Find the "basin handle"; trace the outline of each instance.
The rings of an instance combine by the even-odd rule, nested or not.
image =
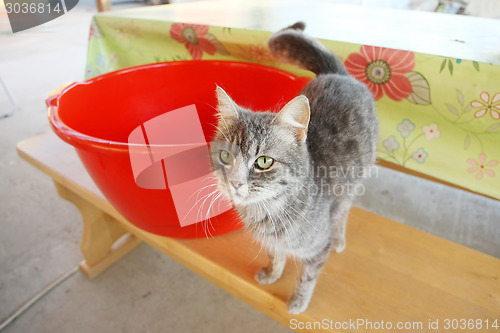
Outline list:
[[[72,85],[76,83],[77,82],[71,82],[69,81],[64,83],[58,87],[50,93],[46,100],[46,103],[47,107],[54,106],[56,106],[55,102],[60,95],[63,90]]]

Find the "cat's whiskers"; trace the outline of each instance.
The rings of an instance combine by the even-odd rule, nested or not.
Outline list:
[[[287,235],[286,240],[290,239],[290,233],[294,228],[294,227],[291,221],[292,217],[288,212],[289,211],[283,210],[283,213],[287,215],[286,222],[288,222],[289,228],[291,229],[289,229],[286,227],[284,228],[285,232]],[[299,232],[300,234],[300,229]]]
[[[203,187],[192,193],[188,199],[186,200],[191,200],[191,198],[195,195],[196,195],[196,199],[194,200],[198,200],[199,196],[200,193],[205,189],[212,187],[218,187],[218,184],[210,184]]]
[[[182,222],[188,217],[192,210],[196,207],[197,203],[204,199],[206,197],[208,197],[214,194],[216,191],[209,193],[204,196],[198,200],[197,201],[190,209],[184,217],[182,221]],[[196,220],[198,220],[201,222],[203,228],[203,220],[199,219],[198,219],[199,213],[199,212],[201,209],[201,207],[198,207],[198,211],[196,214]],[[198,223],[196,223],[196,230],[197,232]],[[205,233],[206,235],[206,232]]]
[[[203,212],[201,211],[206,201],[211,196],[213,197],[212,198],[206,213],[204,221],[205,221],[205,233],[208,239],[207,230],[210,235],[212,237],[213,237],[209,230],[210,228],[214,231],[216,231],[215,228],[212,223],[211,219],[210,212],[213,207],[213,206],[219,199],[218,206],[218,211],[220,211],[220,205],[222,201],[223,200],[219,200],[223,194],[222,192],[216,190],[216,191],[211,192],[209,196],[207,196],[206,200],[203,202],[202,207],[199,208],[199,212],[202,219],[202,214]],[[218,186],[217,184],[213,184],[213,185]],[[217,194],[214,196],[212,195]]]
[[[197,193],[198,195],[196,198],[197,200],[192,206],[183,219],[182,222],[188,217],[193,209],[203,200],[203,202],[198,206],[198,210],[196,214],[196,220],[199,220],[204,228],[205,234],[208,237],[205,226],[203,226],[203,213],[202,211],[206,201],[212,196],[216,194],[222,194],[217,189],[211,192],[210,192],[198,199],[199,194],[203,189],[211,187],[218,187],[218,185],[216,184],[210,184],[200,189],[191,195],[190,198],[195,194]]]
[[[196,201],[185,215],[181,223],[182,224],[187,217],[191,212],[197,205],[198,203],[206,197],[212,195],[216,191],[209,193],[201,197],[200,199],[196,198],[197,199],[199,199]],[[197,211],[196,217],[198,220],[198,213]],[[200,207],[198,207],[198,212],[200,209]]]
[[[216,107],[212,106],[211,106],[215,111],[218,115],[217,119],[218,117],[219,122],[222,121],[225,127],[226,131],[228,135],[231,140],[227,140],[230,142],[232,141],[232,137],[229,130],[229,127],[226,121],[220,111]],[[222,131],[220,132],[226,137]],[[216,128],[220,130],[217,126]]]
[[[218,180],[215,176],[209,175],[207,175],[200,183],[200,185],[203,185],[204,182],[209,181],[215,181],[215,183],[212,183],[204,186],[200,188],[191,195],[188,199],[189,200],[191,199],[193,195],[198,194],[205,189],[212,186],[218,186]]]
[[[226,131],[228,135],[231,140],[229,141],[232,141],[232,137],[230,132],[229,127],[226,121],[222,115],[219,111],[217,111],[219,114],[220,118],[219,118],[224,124]]]
[[[292,220],[294,219],[289,212],[285,209],[283,210],[277,210],[286,213],[288,217],[286,220],[287,222],[290,227],[289,231],[287,227],[284,228],[285,232],[290,231],[289,232],[293,231],[298,234],[300,238],[306,239],[303,231],[299,228],[294,227],[294,226],[291,221]],[[316,227],[301,214],[291,205],[285,201],[280,197],[274,197],[273,200],[278,201],[283,204],[288,208],[292,210],[300,217],[310,226],[316,231],[317,231]],[[300,200],[296,199],[300,203],[304,203]],[[265,192],[268,190],[266,189],[261,192]],[[266,201],[270,201],[269,199]],[[271,193],[270,190],[269,193]],[[289,239],[289,237],[286,238]]]
[[[298,229],[293,227],[295,226],[291,222],[292,217],[291,217],[290,213],[285,210],[281,210],[284,214],[276,215],[276,216],[284,226],[284,219],[291,228],[284,227],[284,231],[286,235],[284,238],[285,241],[291,238],[290,233],[293,230],[298,233],[301,238],[306,239],[302,232]],[[259,235],[254,235],[254,241],[257,241],[261,245],[258,253],[250,263],[252,263],[260,254],[264,248],[269,249],[269,242],[270,240],[267,234],[266,234],[261,227],[258,231]],[[265,203],[270,201],[268,201],[261,202],[263,207],[266,207],[267,215],[266,215],[271,221],[269,209]],[[297,263],[298,258],[295,256],[293,256],[293,260],[295,267],[299,273],[299,267]],[[288,216],[285,218],[285,214]]]
[[[285,210],[278,210],[280,213],[276,215],[277,219],[280,223],[280,225],[286,235],[284,238],[285,240],[290,238],[290,234],[292,230],[293,232],[294,227],[291,221],[292,218],[290,214]],[[289,225],[287,227],[286,223],[287,224]],[[270,200],[267,201],[271,202]]]
[[[260,245],[259,251],[258,252],[255,256],[249,263],[250,264],[257,259],[257,258],[262,252],[264,248],[264,244],[261,239],[259,239],[257,235],[252,232],[251,234],[252,236],[252,241],[255,243]]]
[[[202,186],[205,181],[215,181],[217,184],[218,180],[217,177],[213,176],[215,175],[209,174],[211,175],[207,175],[201,182],[201,184]]]
[[[215,127],[215,129],[221,133],[227,141],[230,141],[228,137],[219,127],[214,124],[209,124],[214,127]],[[229,132],[227,128],[228,133],[229,135]]]
[[[256,255],[249,263],[250,264],[257,259],[257,257],[261,254],[263,249],[264,249],[264,244],[261,239],[257,239],[259,238],[253,233],[251,233],[252,235],[252,241],[255,243],[259,244],[260,246],[258,253]]]
[[[198,195],[197,198],[198,200],[196,201],[185,216],[184,220],[198,204],[199,202],[203,200],[202,205],[198,206],[198,210],[196,214],[196,220],[202,222],[202,227],[203,225],[203,208],[205,204],[206,200],[215,194],[220,194],[220,192],[216,189],[213,191],[208,193],[199,199],[198,199]],[[213,184],[205,187],[205,188],[212,187],[217,187],[217,184]]]
[[[284,229],[289,231],[288,233],[289,235],[293,232],[297,236],[300,238],[298,239],[303,238],[301,239],[306,240],[304,233],[297,225],[292,223],[292,220],[294,220],[294,218],[287,210],[283,210],[283,213],[287,215],[286,221],[288,222],[289,228]],[[293,239],[295,238],[289,236],[285,238],[287,239],[285,239],[289,247],[293,247],[293,244],[289,244],[288,240]]]
[[[212,208],[214,204],[223,194],[219,192],[216,196],[213,197],[206,214],[205,220],[207,220],[211,227],[214,232],[215,230],[215,229],[212,224],[211,221],[210,211]]]
[[[209,223],[213,230],[214,229],[210,219],[205,218],[204,220],[203,215],[203,208],[205,207],[205,203],[212,197],[212,201],[214,199],[214,195],[216,196],[222,193],[215,191],[214,191],[205,196],[203,201],[199,208],[196,216],[202,223],[205,222],[204,226],[204,230],[207,240],[209,237],[213,237],[213,236],[210,232]],[[210,204],[207,212],[208,215],[210,209]],[[209,216],[207,215],[206,215],[207,218]]]

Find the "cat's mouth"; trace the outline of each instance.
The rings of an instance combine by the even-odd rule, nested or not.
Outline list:
[[[234,205],[239,205],[244,204],[244,203],[248,198],[249,194],[247,189],[235,189],[234,187],[230,187],[230,196],[231,200],[236,204]]]
[[[219,189],[226,198],[234,204],[238,206],[244,205],[246,200],[247,201],[249,197],[249,193],[247,187],[237,189],[233,186],[227,183],[225,183],[219,182]]]
[[[232,202],[236,205],[242,205],[245,201],[246,197],[243,197],[242,195],[235,193],[237,194],[232,195],[231,198]]]
[[[273,194],[251,191],[245,186],[237,189],[230,184],[223,184],[220,188],[221,192],[236,206],[240,206],[241,207],[245,206],[249,206],[262,203],[262,201],[277,200],[282,193],[273,193]]]

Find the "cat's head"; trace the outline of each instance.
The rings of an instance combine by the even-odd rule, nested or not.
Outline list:
[[[283,107],[279,113],[263,112],[255,112],[241,108],[230,98],[222,88],[218,87],[217,92],[219,119],[215,136],[210,145],[212,165],[214,173],[218,181],[219,189],[238,207],[248,206],[290,195],[300,187],[300,182],[309,163],[309,157],[306,144],[307,131],[310,115],[308,99],[304,96],[298,96]]]

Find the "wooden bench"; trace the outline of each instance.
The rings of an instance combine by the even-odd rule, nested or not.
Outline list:
[[[288,327],[303,332],[315,332],[330,328],[341,331],[374,331],[378,326],[382,332],[391,325],[393,331],[446,331],[446,325],[461,325],[460,319],[473,320],[475,329],[463,330],[447,330],[451,332],[498,332],[500,328],[492,327],[500,322],[500,260],[360,209],[354,207],[349,216],[346,251],[341,254],[332,254],[319,279],[313,298],[307,311],[299,316],[288,315],[286,304],[295,284],[298,268],[293,261],[289,262],[281,280],[269,287],[256,284],[254,277],[257,270],[267,264],[267,257],[259,252],[260,246],[252,242],[250,234],[242,230],[208,239],[173,239],[152,234],[137,228],[120,215],[102,195],[88,175],[73,149],[50,132],[19,143],[17,147],[20,156],[52,178],[61,197],[74,203],[83,214],[84,232],[81,248],[85,259],[80,265],[81,271],[91,278],[96,276],[142,241],[147,243],[224,289]]]

